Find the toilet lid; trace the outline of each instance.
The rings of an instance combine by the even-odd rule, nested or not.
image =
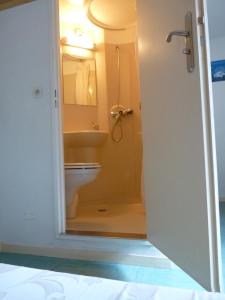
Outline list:
[[[98,163],[64,163],[64,168],[67,169],[94,169],[101,168],[101,165]]]

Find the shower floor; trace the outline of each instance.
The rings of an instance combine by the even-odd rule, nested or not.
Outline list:
[[[119,237],[124,238],[129,238],[146,239],[146,221],[144,208],[142,204],[138,203],[132,204],[119,204],[91,205],[79,207],[78,213],[76,218],[71,220],[67,220],[66,225],[66,232],[69,234],[97,236]]]

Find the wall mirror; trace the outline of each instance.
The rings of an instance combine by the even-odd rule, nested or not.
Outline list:
[[[71,104],[84,105],[97,106],[97,99],[96,76],[96,68],[95,59],[81,59],[64,54],[62,58],[62,65],[63,87],[63,98],[64,104]]]

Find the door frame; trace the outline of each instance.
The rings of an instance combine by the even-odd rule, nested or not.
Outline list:
[[[102,242],[103,240],[109,243],[118,243],[123,251],[127,249],[128,243],[132,242],[133,244],[141,247],[147,244],[152,245],[146,240],[141,240],[121,238],[83,236],[66,234],[66,223],[65,200],[65,189],[64,164],[63,129],[62,93],[61,84],[61,52],[60,43],[59,4],[59,0],[48,0],[49,8],[49,21],[51,19],[49,31],[49,48],[51,60],[51,88],[52,110],[52,139],[53,169],[54,179],[53,177],[55,220],[55,233],[56,239],[63,240],[84,240],[92,242],[97,241]]]
[[[63,137],[63,124],[62,101],[61,81],[60,79],[61,75],[60,68],[61,63],[60,58],[60,37],[59,10],[59,0],[48,0],[49,8],[49,48],[51,60],[51,89],[52,111],[52,147],[53,161],[52,159],[53,167],[53,172],[54,176],[53,181],[54,188],[55,222],[55,233],[57,238],[65,234],[66,227],[65,206],[65,191],[64,168],[64,160]]]
[[[152,245],[146,240],[141,240],[121,238],[83,236],[66,234],[66,223],[65,200],[65,189],[64,164],[63,129],[62,93],[61,84],[61,72],[60,68],[61,64],[61,52],[60,43],[59,4],[59,0],[48,0],[50,25],[49,28],[49,48],[51,60],[51,88],[52,110],[52,137],[53,171],[54,176],[53,181],[54,194],[55,226],[55,231],[56,239],[64,240],[66,239],[93,241],[108,241],[108,243],[113,241],[120,244],[121,248],[123,251],[127,249],[127,244],[132,241],[136,246],[143,246],[147,244]]]
[[[222,271],[222,264],[221,257],[217,256],[221,247],[220,223],[219,206],[218,179],[216,149],[214,113],[213,95],[212,88],[211,71],[209,30],[208,17],[207,0],[195,0],[196,4],[197,15],[201,17],[197,20],[198,24],[197,25],[199,49],[201,49],[201,53],[199,53],[201,62],[200,64],[200,72],[202,80],[201,87],[203,94],[202,108],[203,114],[203,131],[205,144],[204,147],[205,151],[206,171],[209,175],[206,181],[207,183],[207,198],[208,211],[210,211],[208,222],[210,234],[209,239],[211,261],[210,260],[211,272],[212,291],[221,291],[223,288],[223,282],[220,282],[220,278],[223,278]],[[213,226],[214,223],[217,226]],[[211,235],[213,239],[210,239]]]

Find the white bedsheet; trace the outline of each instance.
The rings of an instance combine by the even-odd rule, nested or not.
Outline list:
[[[0,300],[85,300],[225,300],[225,294],[216,294],[204,292],[200,293],[192,291],[162,287],[140,284],[128,283],[117,281],[91,277],[62,273],[16,266],[0,264]]]

